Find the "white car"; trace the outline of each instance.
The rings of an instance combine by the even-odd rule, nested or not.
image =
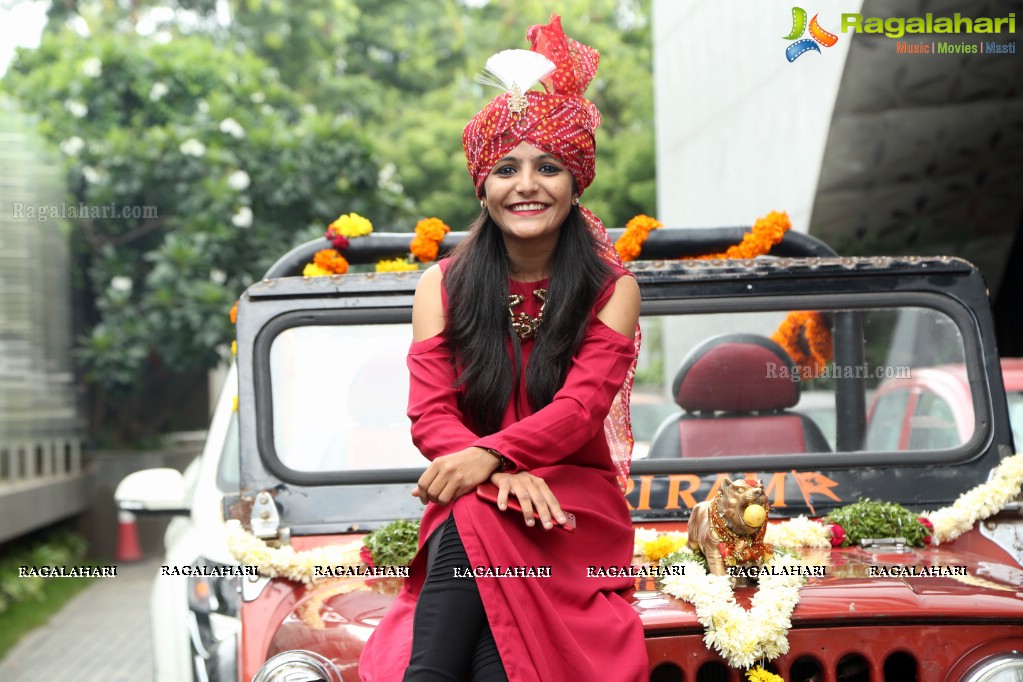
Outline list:
[[[190,464],[183,474],[168,468],[144,470],[127,476],[117,487],[115,499],[121,509],[138,513],[174,513],[165,535],[166,556],[153,584],[150,609],[155,682],[237,680],[237,647],[239,595],[238,578],[187,574],[216,571],[190,568],[238,565],[227,549],[222,503],[223,493],[238,490],[238,424],[235,406],[237,391],[237,371],[232,365],[219,396],[201,455]]]

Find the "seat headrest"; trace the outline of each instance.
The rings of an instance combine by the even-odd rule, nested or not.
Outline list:
[[[692,350],[682,363],[673,381],[673,392],[677,404],[688,412],[713,411],[738,412],[769,411],[790,408],[798,403],[800,391],[798,382],[799,372],[789,356],[780,345],[766,337],[753,334],[726,334],[708,339]]]

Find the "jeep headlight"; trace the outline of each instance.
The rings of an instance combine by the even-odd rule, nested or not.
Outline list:
[[[252,682],[342,682],[340,672],[330,660],[314,652],[303,650],[291,650],[277,654],[266,662],[259,670],[253,678]]]
[[[962,682],[1017,682],[1023,678],[1023,654],[1016,652],[1008,654],[1000,654],[985,659],[976,665],[962,678]]]

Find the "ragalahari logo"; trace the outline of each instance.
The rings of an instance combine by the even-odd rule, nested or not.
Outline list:
[[[796,41],[787,47],[785,51],[786,58],[790,63],[795,61],[801,55],[811,50],[820,53],[820,46],[831,47],[837,43],[838,37],[822,28],[817,21],[819,15],[815,14],[807,26],[807,12],[799,7],[792,7],[792,31],[783,39]],[[798,40],[808,28],[811,37]]]

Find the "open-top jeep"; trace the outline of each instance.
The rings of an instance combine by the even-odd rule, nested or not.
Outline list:
[[[752,260],[678,260],[685,255],[718,252],[741,239],[742,229],[686,230],[664,228],[650,234],[642,260],[629,264],[641,284],[644,339],[633,397],[636,448],[626,495],[636,526],[651,532],[684,531],[694,505],[715,496],[727,478],[760,480],[770,504],[770,525],[801,516],[818,519],[861,499],[897,503],[917,514],[953,506],[968,517],[954,540],[913,544],[920,528],[860,539],[855,545],[796,550],[810,570],[789,623],[779,624],[788,652],[760,663],[790,681],[939,681],[1000,682],[1023,679],[1023,524],[1016,485],[998,511],[959,498],[981,484],[1014,450],[985,284],[974,266],[954,258],[840,258],[815,239],[788,232],[771,256]],[[242,296],[238,312],[238,491],[224,496],[224,519],[301,561],[321,562],[311,583],[261,575],[240,578],[238,680],[356,680],[360,649],[400,588],[400,577],[345,574],[325,559],[330,546],[357,546],[364,534],[399,519],[417,519],[423,508],[409,493],[425,463],[411,442],[405,410],[408,382],[404,360],[411,338],[411,306],[419,272],[294,277],[326,242],[320,240],[294,250]],[[640,578],[635,603],[647,633],[651,681],[739,680],[742,674],[709,645],[693,605],[659,590],[655,580]],[[938,366],[958,366],[968,378],[973,430],[950,440],[940,417],[921,416],[913,447],[897,447],[899,425],[870,404],[881,383]],[[346,256],[354,263],[406,253],[409,235],[373,234],[352,240]],[[734,590],[740,607],[756,606],[757,585]],[[734,629],[764,627],[763,615],[727,625]],[[451,233],[442,244],[447,249],[462,235]]]

